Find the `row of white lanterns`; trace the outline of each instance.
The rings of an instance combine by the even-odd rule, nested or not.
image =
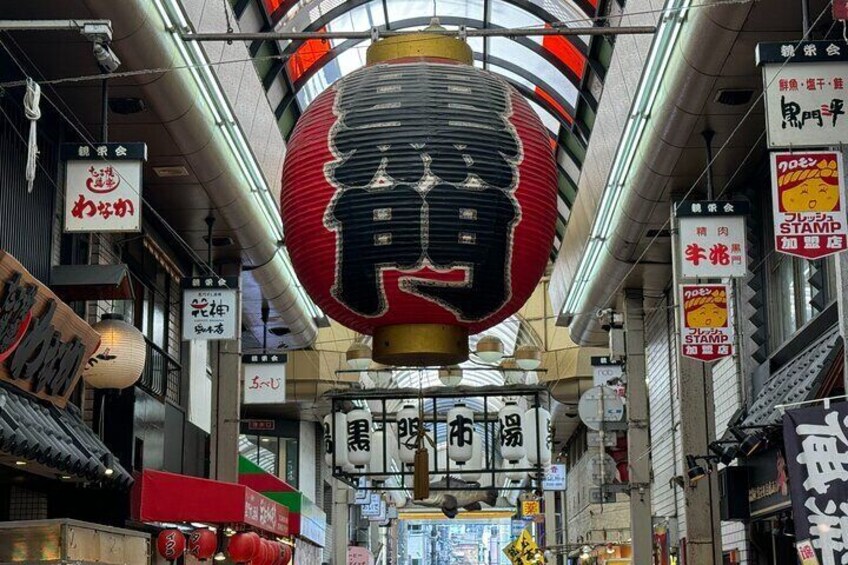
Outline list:
[[[372,415],[365,408],[356,408],[347,414],[337,412],[326,415],[323,421],[325,436],[325,462],[332,467],[335,451],[335,465],[348,471],[369,469],[376,473],[386,473],[384,462],[392,459],[391,453],[384,455],[384,444],[396,452],[401,463],[407,465],[414,464],[420,415],[416,405],[406,404],[398,411],[396,427],[388,429],[388,436],[384,438],[385,430],[372,430]],[[552,460],[551,429],[551,416],[548,410],[541,407],[522,410],[515,401],[507,401],[498,414],[498,440],[504,465],[510,479],[521,480],[527,471],[516,471],[510,474],[509,468],[522,469],[535,465],[548,466]],[[474,412],[461,402],[449,410],[447,417],[447,455],[463,479],[470,482],[479,480],[483,463],[483,442],[474,427]],[[437,459],[436,450],[431,449],[431,468],[435,470]]]

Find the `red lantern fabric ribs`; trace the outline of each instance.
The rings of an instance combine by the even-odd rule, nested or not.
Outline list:
[[[347,327],[369,335],[379,326],[403,324],[457,324],[476,334],[512,315],[529,297],[543,273],[553,240],[556,215],[556,168],[545,128],[524,98],[497,75],[469,66],[441,60],[404,59],[365,67],[345,77],[319,96],[300,119],[290,140],[284,169],[281,207],[292,264],[310,296],[324,312]]]

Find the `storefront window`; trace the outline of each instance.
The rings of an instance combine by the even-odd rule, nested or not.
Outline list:
[[[771,347],[772,351],[778,348],[784,343],[799,329],[815,317],[817,312],[813,304],[814,297],[821,291],[822,304],[826,304],[834,294],[835,286],[835,271],[832,257],[815,263],[801,258],[778,254],[774,254],[771,265],[772,276],[771,281]],[[822,290],[817,290],[810,282],[817,268],[822,270]]]
[[[294,487],[298,487],[298,440],[294,438],[260,435],[240,435],[240,454],[267,472],[281,478]]]

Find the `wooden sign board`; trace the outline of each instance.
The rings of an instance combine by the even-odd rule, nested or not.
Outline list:
[[[78,381],[85,365],[101,343],[99,334],[41,282],[35,278],[11,255],[0,250],[0,380],[18,388],[27,393],[64,408]]]

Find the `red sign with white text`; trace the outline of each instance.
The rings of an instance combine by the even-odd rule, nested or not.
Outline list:
[[[734,332],[729,309],[729,286],[721,284],[683,284],[681,288],[681,352],[683,356],[707,362],[733,355]]]
[[[848,234],[844,198],[844,184],[842,178],[842,153],[837,151],[817,151],[813,152],[772,152],[771,159],[772,190],[775,242],[775,248],[778,252],[809,259],[817,259],[838,253],[848,248]]]

